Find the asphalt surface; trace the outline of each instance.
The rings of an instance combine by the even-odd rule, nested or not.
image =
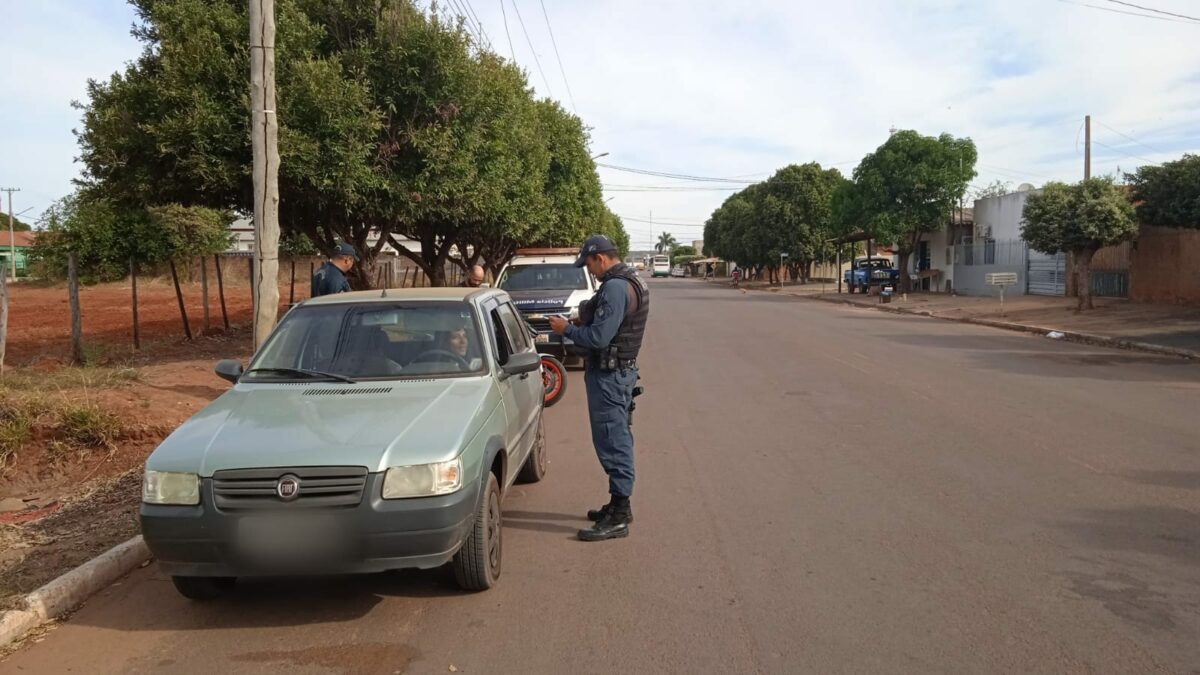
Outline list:
[[[460,594],[446,572],[404,572],[366,577],[245,583],[232,598],[209,604],[188,603],[152,565],[97,596],[60,627],[0,663],[0,673],[285,672],[291,673],[990,672],[1200,672],[1200,365],[1174,359],[1075,345],[1003,331],[730,289],[687,279],[653,283],[653,311],[642,363],[645,394],[635,416],[638,477],[633,532],[626,540],[588,544],[573,540],[585,510],[605,501],[605,482],[589,444],[581,373],[574,373],[564,401],[546,413],[552,464],[543,484],[515,487],[505,500],[504,569],[498,588],[482,594]]]

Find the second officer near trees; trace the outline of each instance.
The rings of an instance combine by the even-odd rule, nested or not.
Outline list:
[[[578,531],[579,538],[586,541],[596,541],[627,536],[632,517],[630,502],[634,481],[634,446],[630,423],[634,392],[638,377],[637,361],[649,313],[649,289],[630,267],[621,262],[617,246],[604,235],[595,235],[585,241],[575,265],[584,267],[601,281],[601,286],[585,308],[581,306],[580,319],[574,324],[563,318],[551,318],[551,328],[587,351],[585,381],[592,439],[598,458],[609,479],[610,502],[602,507],[588,512],[588,518],[596,523],[593,527]]]

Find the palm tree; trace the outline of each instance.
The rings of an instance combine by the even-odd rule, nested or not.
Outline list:
[[[664,232],[659,235],[658,241],[655,246],[656,252],[661,253],[666,252],[668,253],[677,246],[678,242],[673,235],[667,232]]]

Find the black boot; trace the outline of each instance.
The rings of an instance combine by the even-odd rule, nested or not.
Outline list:
[[[614,501],[618,498],[614,496],[610,500],[610,502],[597,509],[589,510],[587,513],[587,519],[593,522],[598,522],[612,512]],[[629,518],[629,522],[632,523],[632,514],[630,511]]]
[[[610,510],[591,528],[580,530],[577,537],[583,541],[600,541],[609,539],[622,538],[628,536],[629,530],[629,525],[632,521],[632,512],[627,499],[622,504],[612,503],[606,507]]]

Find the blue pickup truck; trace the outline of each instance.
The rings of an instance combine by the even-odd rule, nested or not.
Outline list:
[[[855,259],[850,269],[844,273],[844,279],[849,288],[849,293],[868,293],[871,286],[891,286],[895,288],[899,278],[899,271],[894,267],[890,258],[880,257],[861,257]]]

